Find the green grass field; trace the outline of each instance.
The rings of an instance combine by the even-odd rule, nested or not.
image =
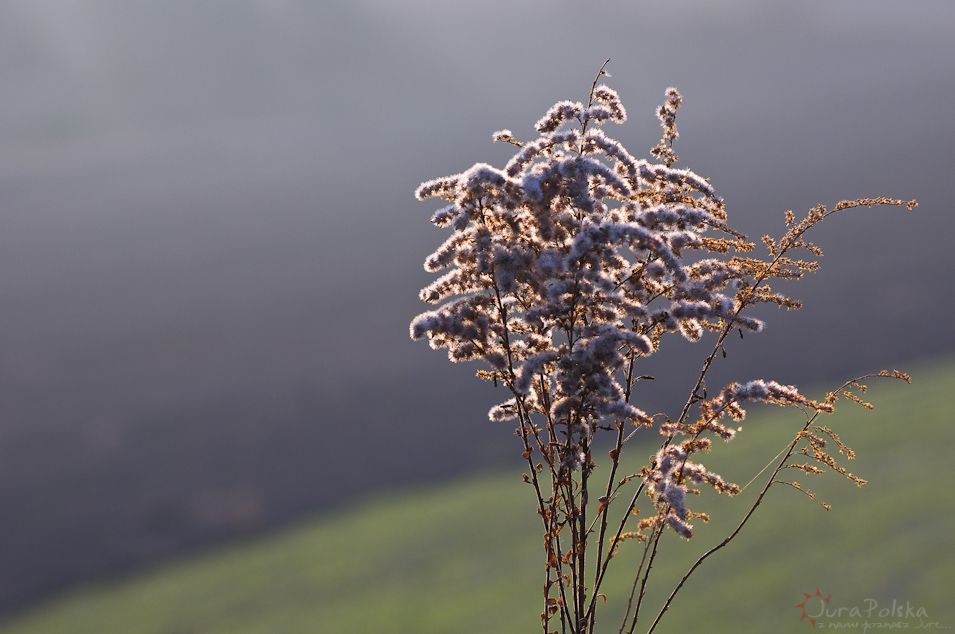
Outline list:
[[[529,487],[514,473],[499,473],[417,490],[396,491],[337,514],[323,516],[287,532],[223,548],[121,580],[77,589],[0,625],[4,634],[36,634],[443,633],[540,632],[541,537]],[[829,512],[790,487],[776,487],[737,540],[709,559],[678,596],[657,632],[813,632],[809,620],[801,621],[803,593],[831,596],[828,610],[844,608],[841,618],[819,618],[816,628],[884,629],[891,625],[955,627],[955,467],[950,455],[955,444],[955,362],[910,368],[913,385],[885,379],[870,382],[871,412],[847,402],[826,420],[859,457],[843,465],[870,482],[861,489],[836,474],[812,477],[790,471],[834,508]],[[719,541],[739,521],[758,489],[762,478],[733,500],[704,492],[691,508],[710,511],[714,521],[698,525],[691,543],[669,538],[655,568],[657,586],[648,599],[644,631],[667,593],[699,553]],[[743,486],[782,448],[800,424],[799,411],[755,407],[734,442],[717,447],[704,464]],[[608,603],[600,631],[617,632],[619,610],[629,591],[628,573],[641,551],[636,542],[623,545],[607,589]],[[928,618],[905,617],[905,607],[923,608]],[[878,614],[895,603],[903,614]],[[822,602],[813,598],[806,610],[817,613]],[[635,448],[638,459],[651,449]]]

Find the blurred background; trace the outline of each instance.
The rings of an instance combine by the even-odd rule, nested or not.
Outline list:
[[[491,132],[509,127],[520,140],[534,139],[533,124],[557,99],[584,100],[604,59],[630,116],[626,125],[606,128],[636,156],[645,158],[661,134],[653,111],[671,84],[685,96],[677,121],[679,164],[709,178],[726,202],[732,225],[753,237],[781,233],[783,212],[867,195],[920,200],[916,211],[893,208],[853,211],[831,218],[810,237],[826,251],[822,271],[790,290],[806,304],[799,313],[766,312],[767,331],[737,342],[717,372],[729,381],[760,378],[817,385],[954,352],[951,182],[955,167],[955,4],[942,0],[769,3],[764,2],[493,0],[465,3],[426,0],[327,2],[299,0],[1,0],[0,19],[0,614],[13,612],[82,581],[103,578],[238,537],[262,533],[393,488],[511,464],[517,453],[511,428],[487,422],[486,410],[505,396],[473,378],[476,366],[449,366],[445,355],[407,337],[409,320],[426,308],[416,294],[431,279],[420,263],[447,235],[427,223],[437,204],[416,202],[411,194],[420,181],[465,170],[475,162],[506,163],[509,147],[491,143]],[[666,377],[697,371],[704,351],[676,343],[649,372],[659,376],[637,405],[654,412],[681,400],[686,384]]]

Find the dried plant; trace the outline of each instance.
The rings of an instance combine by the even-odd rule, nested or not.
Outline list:
[[[849,459],[853,455],[830,428],[815,424],[819,414],[832,412],[837,396],[862,383],[857,378],[819,402],[803,397],[795,387],[762,380],[729,384],[709,399],[704,385],[713,362],[726,351],[730,334],[760,331],[763,323],[744,313],[760,303],[798,309],[800,302],[771,290],[771,280],[797,280],[818,265],[793,257],[798,249],[820,257],[820,250],[804,238],[807,231],[834,213],[861,206],[917,204],[881,198],[843,201],[830,210],[817,206],[800,222],[788,211],[782,238],[762,238],[769,255],[753,257],[754,244],[728,224],[723,202],[706,179],[687,169],[675,169],[676,116],[683,99],[674,87],[666,90],[666,101],[658,110],[664,136],[651,153],[660,163],[637,159],[601,129],[606,122],[623,123],[627,115],[615,90],[597,83],[605,72],[601,67],[586,103],[559,101],[537,123],[538,139],[522,143],[507,129],[494,134],[494,140],[513,144],[519,150],[502,170],[480,162],[463,173],[422,183],[416,193],[417,199],[444,198],[449,202],[432,216],[432,223],[453,233],[424,263],[429,272],[451,269],[420,292],[421,299],[441,306],[418,316],[410,325],[413,339],[428,337],[433,348],[446,348],[451,361],[483,360],[490,368],[477,374],[507,389],[511,398],[490,410],[491,420],[515,420],[528,470],[523,479],[532,485],[544,531],[543,632],[593,632],[607,568],[624,541],[639,540],[644,550],[619,632],[635,632],[660,541],[667,531],[690,540],[694,521],[709,518],[688,508],[688,496],[705,486],[732,496],[741,490],[697,461],[717,440],[728,441],[739,431],[726,422],[743,420],[745,401],[764,402],[799,408],[807,420],[780,458],[757,499],[734,532],[694,564],[648,628],[652,631],[685,581],[708,556],[734,539],[773,484],[801,485],[780,478],[786,468],[814,474],[830,468],[862,485],[862,480],[844,470],[827,451],[829,440]],[[711,346],[677,416],[649,415],[632,402],[634,384],[649,377],[643,367],[671,334]],[[656,454],[636,473],[621,475],[623,449],[639,430],[657,430],[662,440]],[[599,434],[613,439],[605,479],[596,482],[595,439]],[[896,371],[877,375],[909,379]],[[644,500],[650,512],[635,515]]]

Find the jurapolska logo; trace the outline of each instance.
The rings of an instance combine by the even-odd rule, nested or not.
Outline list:
[[[802,593],[805,597],[804,601],[795,607],[802,608],[802,614],[799,621],[805,620],[807,617],[815,629],[816,624],[816,618],[825,613],[825,607],[828,605],[832,595],[823,597],[818,587],[816,593],[812,595],[806,593]],[[813,601],[818,598],[820,601]]]
[[[854,606],[838,606],[831,603],[832,595],[824,596],[818,587],[813,595],[803,592],[804,600],[795,607],[802,609],[800,621],[807,620],[811,623],[812,627],[844,629],[860,629],[864,632],[869,630],[886,629],[952,629],[951,625],[944,625],[937,621],[925,621],[930,617],[925,607],[912,605],[907,599],[903,604],[893,599],[890,605],[880,605],[877,600],[869,598],[863,600],[861,604]]]

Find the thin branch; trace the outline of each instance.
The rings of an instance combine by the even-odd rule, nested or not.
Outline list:
[[[653,562],[658,551],[658,544],[664,532],[664,524],[662,523],[655,528],[656,534],[652,539],[653,545],[652,551],[649,558],[646,562],[646,568],[643,573],[643,578],[641,584],[640,591],[630,627],[627,634],[632,634],[638,621],[640,612]],[[628,602],[628,615],[633,596],[633,589]],[[638,569],[635,579],[634,588],[635,589],[637,579],[640,575],[640,570]],[[646,549],[643,557],[646,557]],[[641,561],[641,569],[643,565],[643,561]],[[623,621],[626,622],[626,614]]]
[[[593,82],[592,87],[589,98],[588,104],[588,108],[593,105],[593,99],[597,84],[601,76],[606,75],[604,70],[606,66],[610,61],[609,57],[603,64],[600,68]]]

